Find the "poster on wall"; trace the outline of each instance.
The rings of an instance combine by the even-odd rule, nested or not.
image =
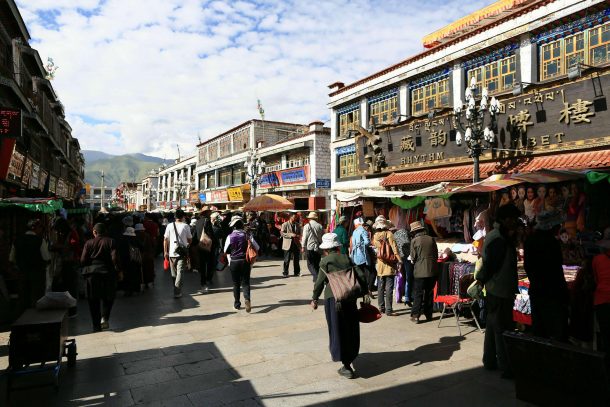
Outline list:
[[[47,171],[41,169],[40,172],[39,185],[39,189],[44,191],[44,190],[46,186],[48,175],[49,175]]]
[[[16,150],[14,150],[9,166],[8,173],[8,179],[13,180],[20,180],[23,171],[25,156]]]
[[[56,194],[57,189],[56,188],[57,179],[55,176],[51,175],[49,175],[49,192],[53,194]]]
[[[30,184],[30,188],[33,189],[39,189],[40,169],[40,165],[34,162],[33,161],[32,168],[32,174]]]
[[[23,173],[21,181],[26,187],[28,186],[31,180],[32,171],[32,167],[33,161],[29,158],[28,157],[25,161]]]

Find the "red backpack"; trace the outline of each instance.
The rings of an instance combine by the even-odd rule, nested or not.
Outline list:
[[[385,237],[380,240],[380,247],[377,254],[377,258],[381,260],[387,264],[394,264],[398,261],[392,249],[390,242],[388,241],[387,232],[386,233]]]

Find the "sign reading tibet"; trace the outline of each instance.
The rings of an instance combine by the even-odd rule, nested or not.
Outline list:
[[[20,138],[22,135],[22,117],[21,110],[8,108],[0,107],[0,138],[4,137],[11,138]]]
[[[587,79],[548,88],[526,88],[523,94],[516,97],[498,97],[500,104],[494,148],[485,152],[492,154],[481,158],[499,161],[531,156],[536,154],[580,149],[597,146],[610,145],[610,114],[607,110],[606,98],[594,89],[594,81]],[[465,143],[459,146],[455,143],[458,126],[452,114],[448,114],[430,119],[416,119],[399,126],[379,130],[382,150],[387,166],[380,172],[387,173],[399,170],[414,169],[431,166],[452,165],[471,162]],[[364,173],[371,170],[364,160],[366,137],[360,137],[356,146],[359,170]],[[599,78],[603,89],[610,86],[610,74]],[[486,114],[485,123],[489,123],[489,116]],[[373,155],[369,147],[368,154]]]

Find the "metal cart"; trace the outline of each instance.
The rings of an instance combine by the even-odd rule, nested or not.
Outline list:
[[[34,309],[27,309],[11,327],[9,347],[9,361],[7,387],[7,399],[11,393],[13,381],[18,377],[48,372],[52,373],[53,380],[50,384],[54,386],[56,391],[58,390],[62,357],[67,356],[67,364],[70,368],[75,365],[77,353],[76,343],[75,339],[67,339],[68,333],[67,309],[42,310]],[[36,386],[19,386],[14,389],[23,389]]]

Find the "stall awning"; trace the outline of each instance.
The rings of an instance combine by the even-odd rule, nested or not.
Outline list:
[[[601,151],[578,152],[535,157],[529,161],[522,165],[518,165],[514,168],[509,168],[509,172],[518,172],[520,173],[531,172],[544,169],[563,169],[567,170],[580,169],[593,169],[610,167],[610,150],[599,150]]]
[[[0,207],[20,207],[31,211],[47,213],[53,213],[63,207],[63,202],[60,200],[45,198],[21,198],[13,197],[15,198],[0,199]]]
[[[336,199],[342,202],[346,202],[355,200],[363,198],[398,198],[404,196],[406,192],[397,191],[371,190],[365,190],[357,192],[349,192],[335,191]]]
[[[574,172],[562,174],[560,170],[595,169],[610,167],[610,150],[599,150],[601,151],[578,152],[534,157],[527,159],[521,160],[515,164],[486,163],[480,164],[480,172],[481,178],[489,176],[495,173],[509,173],[522,178],[522,182],[550,182],[573,178]],[[450,167],[395,173],[390,174],[381,181],[381,185],[386,187],[426,183],[437,183],[443,181],[456,181],[471,180],[473,176],[473,164]]]
[[[464,165],[451,167],[412,171],[407,172],[393,173],[386,177],[381,181],[381,185],[386,187],[425,183],[437,183],[443,181],[471,181],[473,178],[473,165]],[[495,163],[486,163],[480,165],[480,172],[481,176],[486,176],[493,172],[495,168]]]

